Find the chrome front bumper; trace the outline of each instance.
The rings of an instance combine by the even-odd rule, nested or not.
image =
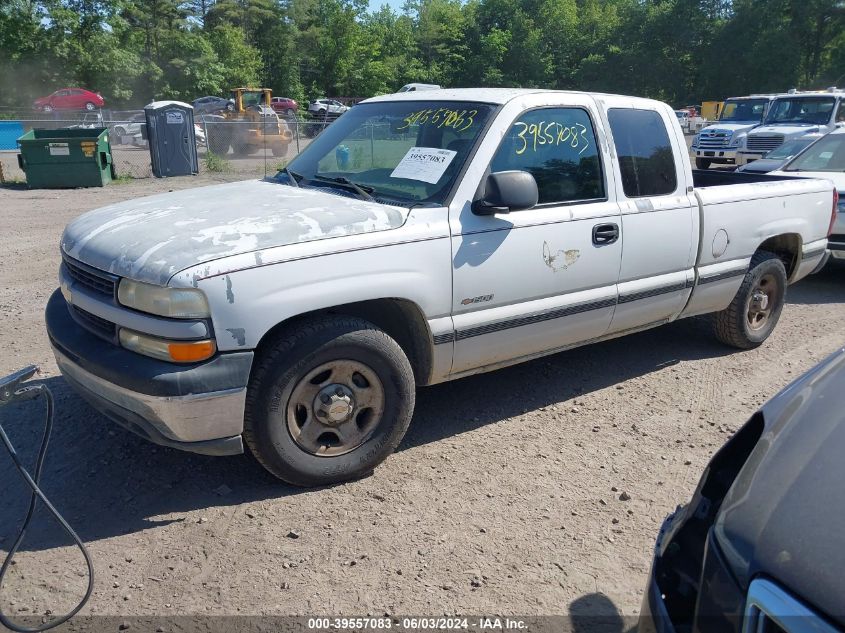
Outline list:
[[[737,154],[736,148],[723,148],[705,149],[692,147],[692,151],[696,158],[704,158],[712,160],[715,162],[724,161],[735,161]]]

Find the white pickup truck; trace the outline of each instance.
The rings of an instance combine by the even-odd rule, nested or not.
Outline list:
[[[750,95],[752,96],[730,98],[725,101],[718,121],[702,129],[693,139],[691,150],[695,157],[695,166],[700,169],[708,169],[711,164],[735,164],[738,148],[750,131],[761,123],[771,102],[775,99],[775,95]]]
[[[692,171],[676,113],[664,103],[624,96],[517,89],[461,89],[390,95],[367,100],[343,115],[274,178],[179,191],[116,204],[87,213],[68,225],[61,241],[60,289],[49,299],[45,320],[58,365],[69,383],[111,419],[159,444],[207,454],[237,454],[245,443],[269,472],[296,485],[320,485],[356,478],[370,472],[397,447],[411,421],[417,387],[454,379],[695,315],[712,313],[717,338],[741,349],[759,345],[772,333],[784,303],[787,286],[812,272],[823,259],[835,206],[833,184],[824,180]]]

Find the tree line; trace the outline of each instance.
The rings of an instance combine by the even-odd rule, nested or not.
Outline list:
[[[822,88],[842,82],[845,74],[845,3],[841,0],[408,0],[398,13],[386,5],[371,12],[366,0],[0,0],[0,107],[27,108],[34,98],[71,85],[101,91],[110,108],[141,106],[155,98],[190,100],[208,94],[223,95],[238,85],[271,87],[276,95],[303,100],[331,96],[365,97],[394,91],[408,82],[436,83],[447,87],[492,86],[593,90],[659,98],[679,106],[748,93]]]

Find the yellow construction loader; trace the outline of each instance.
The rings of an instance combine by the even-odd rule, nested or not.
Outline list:
[[[202,121],[206,128],[208,150],[217,155],[225,155],[231,149],[235,155],[249,155],[266,148],[271,149],[274,156],[285,156],[293,136],[285,121],[280,119],[271,106],[272,89],[236,88],[231,91],[232,108],[216,114],[203,116]]]

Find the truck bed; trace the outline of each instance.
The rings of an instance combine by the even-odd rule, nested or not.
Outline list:
[[[833,189],[829,181],[816,179],[725,171],[693,170],[694,195],[698,203],[699,221],[698,253],[696,271],[697,282],[683,316],[714,312],[726,307],[736,292],[756,250],[765,243],[768,236],[780,236],[781,243],[769,245],[768,249],[777,252],[785,250],[799,254],[789,269],[791,283],[810,273],[824,252],[831,210]]]
[[[793,177],[779,176],[749,172],[742,172],[722,170],[702,170],[692,169],[693,180],[694,188],[746,184],[764,182],[773,182],[789,180],[793,180]]]

